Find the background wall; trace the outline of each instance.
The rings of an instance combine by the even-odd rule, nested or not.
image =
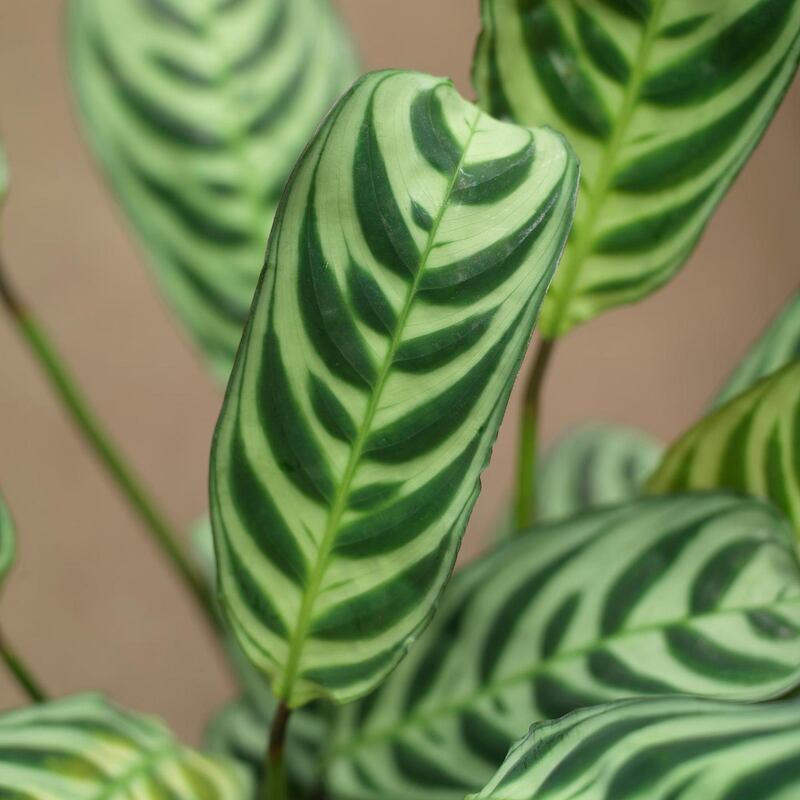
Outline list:
[[[0,125],[12,168],[13,192],[3,225],[3,249],[16,283],[51,331],[104,421],[176,523],[185,528],[204,510],[208,444],[221,397],[166,311],[121,218],[78,137],[65,82],[61,1],[0,0]],[[196,739],[207,714],[234,691],[212,641],[138,525],[63,416],[11,326],[0,317],[0,483],[15,513],[21,538],[19,565],[3,598],[2,623],[55,695],[98,688],[130,707],[163,715],[180,733]],[[609,314],[574,334],[559,348],[546,392],[545,439],[581,420],[596,418],[632,423],[666,439],[675,436],[692,421],[752,338],[799,283],[800,249],[800,85],[796,85],[757,153],[710,226],[700,248],[677,280],[645,303]],[[477,25],[477,0],[341,0],[340,5],[362,48],[366,67],[410,67],[450,76],[469,95],[468,71]],[[517,400],[512,402],[471,526],[467,546],[472,553],[507,499],[514,465]],[[0,707],[10,707],[22,699],[3,673],[0,677]]]

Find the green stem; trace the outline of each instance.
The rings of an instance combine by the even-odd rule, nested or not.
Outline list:
[[[259,796],[259,800],[288,800],[288,783],[284,755],[286,734],[291,711],[283,700],[277,709],[272,723]]]
[[[0,634],[0,657],[21,688],[33,702],[38,703],[44,702],[48,699],[46,693],[41,686],[16,650],[11,646],[2,634]]]
[[[555,340],[542,340],[538,348],[533,366],[528,381],[523,405],[519,452],[519,459],[515,527],[518,532],[530,527],[536,520],[536,476],[541,407],[541,396],[545,376],[555,344]]]
[[[56,395],[92,450],[114,480],[120,490],[171,564],[202,611],[216,631],[219,625],[213,602],[203,583],[178,544],[178,539],[164,516],[119,452],[111,439],[92,412],[84,396],[51,342],[30,311],[22,303],[10,285],[2,260],[0,260],[0,299],[49,381]]]

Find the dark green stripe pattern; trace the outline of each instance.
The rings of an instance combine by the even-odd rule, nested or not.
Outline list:
[[[729,379],[714,401],[713,408],[719,408],[752,387],[763,378],[777,371],[792,361],[800,358],[800,290],[794,295],[784,309],[761,336]]]
[[[457,576],[429,630],[408,657],[377,691],[340,713],[329,760],[332,795],[341,800],[459,800],[487,783],[512,743],[536,721],[557,718],[576,709],[636,696],[690,694],[729,700],[756,701],[778,696],[800,684],[800,568],[794,551],[791,529],[770,505],[715,492],[639,500],[545,526],[511,542]]]
[[[715,208],[760,139],[795,74],[800,53],[800,0],[707,0],[699,4],[654,0],[616,0],[565,2],[561,0],[481,0],[483,28],[475,59],[474,80],[482,107],[497,116],[532,125],[548,124],[568,136],[582,162],[582,189],[570,244],[542,311],[541,333],[553,339],[610,308],[645,297],[670,279],[687,260]]]
[[[2,588],[3,583],[15,561],[16,553],[16,536],[13,521],[10,513],[1,495],[0,496],[0,588]]]
[[[0,797],[9,800],[125,800],[135,797],[139,800],[251,800],[253,789],[245,773],[231,762],[203,755],[180,745],[159,721],[120,710],[97,695],[82,695],[3,714],[0,718]]]
[[[351,47],[327,0],[70,0],[69,44],[74,87],[85,132],[137,234],[170,303],[220,379],[227,380],[263,262],[268,234],[283,186],[294,163],[325,113],[358,73]]]
[[[634,499],[640,495],[646,481],[650,477],[661,458],[663,448],[655,439],[641,431],[623,426],[597,423],[584,425],[566,434],[545,454],[539,470],[537,487],[537,505],[539,521],[550,522],[581,512]]]
[[[752,706],[688,698],[632,700],[583,710],[554,722],[537,725],[516,745],[489,784],[469,800],[659,800],[789,800],[800,795],[800,703],[796,700],[787,703]]]
[[[724,488],[771,500],[793,523],[800,538],[800,359],[795,359],[789,365],[758,382],[753,388],[732,400],[693,427],[672,446],[648,484],[650,493],[659,494],[688,490]]]
[[[562,138],[551,131],[498,123],[461,98],[448,81],[408,71],[366,75],[337,105],[312,142],[290,181],[274,226],[266,266],[220,418],[212,454],[210,501],[222,597],[228,619],[250,661],[272,679],[275,694],[295,706],[317,697],[346,701],[367,693],[392,669],[428,620],[451,570],[514,381],[541,303],[568,234],[577,183],[577,164]]]

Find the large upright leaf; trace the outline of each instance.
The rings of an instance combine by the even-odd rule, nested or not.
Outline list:
[[[228,762],[208,757],[181,746],[160,722],[119,710],[98,695],[82,695],[0,715],[0,797],[7,800],[168,800],[250,800],[251,788],[244,774]]]
[[[659,494],[694,489],[726,488],[769,499],[784,511],[793,522],[800,537],[800,360],[795,360],[790,365],[757,383],[753,388],[728,403],[695,426],[672,446],[648,485],[651,492]]]
[[[296,706],[316,696],[348,701],[370,690],[392,669],[429,618],[450,571],[532,327],[569,230],[577,180],[577,164],[561,138],[551,131],[498,123],[459,97],[449,82],[416,73],[384,72],[365,76],[334,109],[294,172],[273,229],[266,267],[229,387],[212,452],[211,506],[224,608],[245,652],[273,681],[276,695]]]
[[[684,264],[714,209],[759,140],[795,72],[800,54],[800,0],[572,0],[482,0],[483,31],[476,56],[474,78],[483,108],[525,124],[548,124],[566,133],[582,161],[582,187],[573,234],[561,268],[544,305],[540,330],[546,338],[559,336],[606,309],[644,297],[668,280]]]
[[[14,562],[16,553],[16,537],[12,518],[8,509],[3,500],[2,496],[0,496],[0,589],[6,577]]]
[[[794,554],[790,528],[769,505],[720,493],[645,499],[547,526],[517,539],[457,576],[433,623],[409,657],[377,691],[353,707],[342,709],[330,759],[330,783],[338,800],[457,800],[485,785],[511,745],[535,721],[560,716],[578,708],[639,695],[694,694],[737,700],[758,700],[776,696],[800,684],[800,567]]]
[[[761,379],[775,372],[786,365],[794,359],[800,359],[800,291],[798,291],[779,315],[758,340],[727,382],[714,401],[714,406],[719,407],[725,404],[754,385]]]
[[[610,424],[587,424],[572,431],[559,440],[545,455],[538,473],[537,506],[539,521],[551,521],[595,508],[634,499],[638,495],[660,460],[662,447],[654,438],[636,429]]]
[[[284,183],[297,157],[329,107],[356,76],[355,60],[328,0],[71,0],[70,47],[73,80],[85,130],[135,228],[169,300],[222,379],[227,378],[264,258],[267,236]]]

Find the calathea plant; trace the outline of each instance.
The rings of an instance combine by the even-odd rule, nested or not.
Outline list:
[[[713,210],[760,138],[793,76],[800,56],[800,3],[794,0],[483,1],[474,70],[477,106],[462,98],[448,80],[395,69],[355,78],[352,48],[324,0],[71,0],[69,21],[72,73],[84,128],[172,302],[227,388],[210,458],[210,522],[199,525],[200,559],[192,560],[92,413],[51,343],[0,271],[0,295],[56,391],[219,635],[241,683],[241,697],[214,716],[203,752],[182,747],[163,727],[93,695],[52,701],[7,640],[0,652],[36,705],[0,716],[0,796],[12,798],[104,798],[410,800],[767,800],[785,800],[800,791],[800,721],[793,695],[800,684],[800,295],[793,298],[689,432],[667,447],[634,430],[597,424],[568,435],[539,459],[540,388],[559,338],[607,308],[645,297],[682,268]],[[487,555],[449,579],[514,381],[537,323],[541,338],[527,388],[516,500]],[[0,577],[14,561],[12,518],[0,504]]]

